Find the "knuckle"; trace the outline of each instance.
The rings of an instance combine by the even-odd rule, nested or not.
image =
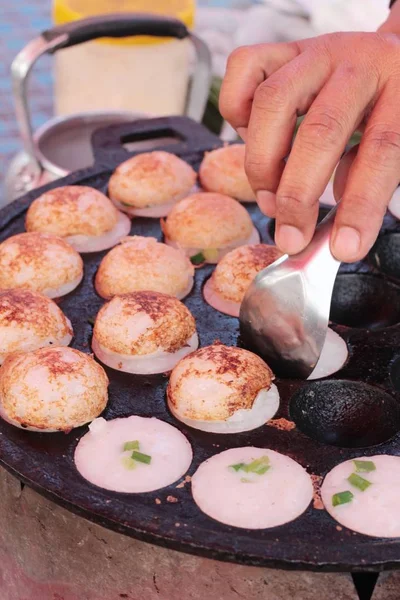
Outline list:
[[[253,59],[255,51],[253,47],[249,46],[240,46],[232,51],[228,57],[227,66],[228,69],[234,67],[242,67],[244,63],[248,62],[248,61]]]
[[[363,207],[370,203],[371,199],[368,194],[364,192],[360,192],[354,193],[355,192],[347,194],[345,192],[342,202],[343,206],[344,204],[350,205],[354,208]]]
[[[350,81],[358,79],[360,74],[360,70],[357,64],[352,61],[348,60],[343,60],[340,66],[340,71],[347,81]]]
[[[257,56],[256,50],[250,46],[243,46],[234,50],[228,58],[226,72],[222,84],[219,99],[219,109],[223,118],[236,127],[243,118],[243,114],[250,111],[249,101],[252,99],[247,97],[247,90],[240,86],[241,74],[250,72],[253,68],[253,64]]]
[[[328,54],[331,54],[333,50],[337,48],[337,46],[343,45],[344,41],[342,32],[333,32],[331,33],[323,34],[315,39],[315,45],[320,52],[324,52]]]
[[[343,143],[343,139],[346,135],[346,124],[344,116],[339,113],[335,114],[334,110],[328,109],[311,110],[299,128],[298,135],[301,142],[307,144],[311,142],[315,149],[333,147]]]
[[[255,109],[273,111],[279,111],[287,104],[289,96],[287,92],[287,86],[271,78],[271,79],[265,81],[259,85],[255,93],[253,105]]]
[[[396,34],[387,32],[379,32],[375,35],[375,39],[380,43],[382,50],[383,48],[386,54],[388,52],[393,53],[397,56],[399,56],[400,44],[399,38]]]
[[[318,199],[311,196],[304,190],[299,188],[295,190],[285,190],[282,192],[278,192],[277,197],[277,205],[280,214],[300,215],[308,212],[318,204]]]
[[[371,223],[378,219],[382,218],[386,211],[386,204],[381,202],[376,202],[377,194],[371,189],[370,194],[366,191],[344,193],[342,200],[342,210],[340,211],[338,221],[347,224],[348,221],[357,223],[360,228],[366,228],[370,227]]]
[[[380,167],[383,164],[389,167],[400,164],[400,132],[395,131],[389,127],[380,127],[376,126],[370,128],[365,134],[364,150],[366,157],[370,159],[371,166],[379,164]]]
[[[266,186],[270,183],[270,176],[269,169],[265,161],[265,157],[260,156],[256,155],[246,156],[245,163],[245,171],[250,183],[255,185],[258,189],[259,185]],[[265,188],[269,190],[269,187]]]

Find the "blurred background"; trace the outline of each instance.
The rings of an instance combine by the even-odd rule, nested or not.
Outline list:
[[[284,41],[303,38],[337,30],[374,30],[384,21],[388,13],[388,0],[198,0],[194,9],[194,31],[210,48],[212,59],[212,83],[209,94],[209,99],[203,121],[216,133],[225,132],[218,112],[218,98],[220,83],[224,73],[228,55],[235,47],[245,44]],[[0,185],[12,158],[21,148],[21,141],[15,117],[10,78],[10,64],[17,53],[33,38],[54,24],[54,8],[49,0],[15,0],[9,3],[2,0],[0,8],[0,88],[1,93],[0,114]],[[29,94],[34,130],[54,116],[53,58],[45,56],[36,65],[29,84]],[[125,10],[136,4],[134,0],[100,0],[94,4],[100,8],[105,3],[110,7],[110,11]],[[147,11],[164,4],[167,12],[174,11],[180,0],[149,1],[145,3]],[[71,0],[72,4],[85,5],[85,0]],[[93,6],[93,0],[87,0],[87,5]],[[60,0],[60,4],[68,4],[68,0]],[[70,68],[66,62],[62,70]],[[229,127],[225,131],[229,136]]]

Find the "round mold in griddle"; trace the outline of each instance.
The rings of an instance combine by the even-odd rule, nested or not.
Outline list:
[[[400,286],[372,273],[342,273],[337,276],[333,291],[330,314],[331,321],[339,325],[355,328],[376,329],[381,329],[392,326],[400,322]]]
[[[293,420],[302,432],[321,443],[348,448],[365,448],[384,443],[394,437],[400,430],[400,404],[393,396],[377,388],[363,383],[343,380],[334,380],[318,382],[301,388],[293,397],[290,404],[290,414]]]
[[[105,527],[140,540],[209,558],[265,567],[335,571],[365,571],[400,568],[400,540],[376,540],[338,530],[325,511],[311,507],[297,520],[276,528],[257,531],[240,530],[215,522],[199,511],[193,501],[189,482],[180,487],[173,485],[154,493],[132,495],[109,492],[91,485],[78,474],[73,461],[74,451],[80,437],[86,433],[87,427],[64,434],[37,434],[16,429],[0,419],[0,463],[25,483],[58,504]],[[191,443],[194,453],[193,462],[188,474],[192,475],[204,460],[228,448],[250,446],[269,448],[293,458],[315,476],[322,477],[337,464],[362,453],[367,456],[377,452],[373,448],[360,451],[319,442],[305,434],[290,421],[289,403],[300,389],[321,384],[281,379],[276,381],[281,397],[280,409],[274,420],[256,430],[233,435],[216,435],[190,429],[174,419],[166,408],[165,395],[168,378],[164,375],[135,376],[106,369],[110,379],[109,402],[103,416],[107,419],[136,415],[145,417],[154,416],[178,427]],[[198,169],[205,152],[221,145],[221,141],[198,124],[181,117],[148,120],[110,128],[94,135],[94,155],[98,163],[92,168],[69,175],[67,179],[49,184],[45,189],[65,185],[87,185],[106,192],[111,172],[130,155],[121,146],[121,140],[133,142],[169,135],[179,142],[161,148],[175,153]],[[346,333],[352,355],[341,375],[360,383],[380,384],[388,394],[396,394],[388,376],[392,362],[400,353],[400,327],[374,331],[349,329]],[[75,335],[72,346],[87,353],[91,351],[92,321],[104,302],[94,292],[93,277],[105,252],[84,255],[85,274],[82,285],[61,300],[61,308],[73,324]],[[202,347],[218,339],[228,345],[237,345],[239,332],[238,319],[219,313],[202,300],[202,286],[215,267],[208,265],[196,271],[194,289],[183,302],[195,316]],[[31,192],[0,211],[0,241],[24,230],[25,213],[30,203],[43,192],[43,188]],[[159,220],[138,218],[132,221],[131,234],[152,236],[162,240]],[[246,207],[264,242],[270,243],[268,232],[269,219],[253,204]],[[400,455],[400,434],[378,448],[381,453]],[[349,273],[372,272],[369,262],[364,262],[342,266]],[[400,222],[389,216],[383,225],[387,230],[400,232]],[[168,496],[176,497],[177,502],[167,502]],[[335,376],[320,383],[331,382]]]
[[[400,281],[400,233],[389,233],[379,237],[369,254],[369,260],[374,267],[383,274],[389,277]]]
[[[319,210],[317,222],[320,223],[327,215],[330,211],[332,209],[325,207],[320,207]],[[271,219],[268,225],[268,233],[272,240],[274,240],[275,236],[275,219]]]

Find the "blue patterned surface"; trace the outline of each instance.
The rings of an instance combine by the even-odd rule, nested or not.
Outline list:
[[[8,164],[15,153],[21,148],[21,144],[15,118],[10,77],[10,66],[13,59],[20,49],[43,30],[50,26],[50,16],[51,4],[50,0],[15,0],[11,3],[6,0],[0,0],[0,143],[0,185]],[[30,98],[33,124],[35,128],[47,120],[52,115],[52,92],[51,59],[45,56],[38,63],[31,76]]]

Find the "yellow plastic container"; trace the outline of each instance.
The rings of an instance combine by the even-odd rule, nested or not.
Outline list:
[[[55,108],[57,115],[67,115],[81,112],[110,110],[140,112],[155,116],[183,114],[189,78],[190,41],[177,39],[137,36],[117,39],[104,38],[75,46],[58,52],[55,57]],[[122,12],[142,12],[178,18],[189,28],[193,26],[195,11],[195,0],[53,0],[53,19],[56,26],[92,16]]]

